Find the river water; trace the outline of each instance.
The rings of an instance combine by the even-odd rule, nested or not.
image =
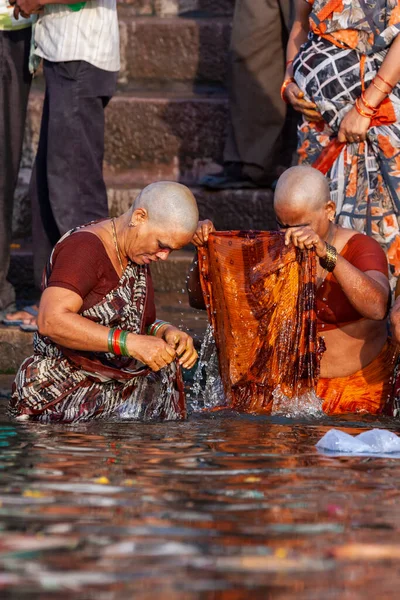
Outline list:
[[[209,599],[238,600],[243,598],[328,600],[332,599],[399,598],[400,460],[384,458],[332,457],[319,454],[314,444],[334,425],[354,434],[372,426],[384,426],[399,432],[397,421],[290,420],[285,418],[241,416],[224,411],[191,415],[187,422],[155,424],[95,423],[70,426],[12,422],[7,418],[3,399],[0,412],[0,598],[23,598],[107,599]]]

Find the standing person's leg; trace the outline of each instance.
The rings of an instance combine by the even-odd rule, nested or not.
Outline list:
[[[47,126],[46,165],[45,174],[48,193],[40,196],[41,183],[38,168],[36,172],[39,205],[42,222],[47,234],[46,244],[48,249],[67,231],[79,225],[109,216],[106,189],[103,177],[102,166],[104,150],[104,108],[115,91],[117,74],[99,69],[83,61],[73,61],[58,63],[44,61],[49,116]],[[35,257],[35,274],[41,273],[48,257],[48,252],[39,251]]]
[[[230,102],[231,126],[225,147],[224,162],[242,163],[244,174],[259,183],[270,183],[276,176],[275,169],[279,158],[282,142],[282,133],[286,116],[286,107],[279,96],[285,67],[285,41],[287,37],[287,21],[290,10],[290,0],[237,0],[235,11],[231,43]]]
[[[0,312],[15,301],[15,292],[12,286],[6,279],[9,267],[14,192],[16,187],[21,156],[27,107],[31,78],[28,67],[28,63],[31,33],[31,27],[16,31],[0,31]]]

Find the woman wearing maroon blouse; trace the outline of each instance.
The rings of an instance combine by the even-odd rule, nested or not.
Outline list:
[[[151,262],[167,259],[171,251],[179,249],[191,241],[198,222],[198,212],[195,198],[185,186],[169,182],[160,182],[146,187],[135,201],[133,207],[119,218],[109,219],[78,228],[67,233],[54,248],[45,273],[38,318],[38,331],[34,340],[34,355],[22,363],[14,383],[10,411],[14,416],[24,419],[30,418],[44,422],[72,422],[111,417],[149,420],[154,418],[179,419],[185,416],[185,402],[181,383],[180,366],[191,368],[198,358],[191,337],[170,324],[155,319],[154,293],[149,268]]]

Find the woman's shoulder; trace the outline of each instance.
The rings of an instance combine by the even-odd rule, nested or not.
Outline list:
[[[387,275],[388,271],[388,264],[386,255],[380,244],[373,238],[365,234],[355,232],[351,230],[346,230],[352,233],[348,235],[347,241],[340,252],[343,257],[356,267],[363,271],[374,270],[380,271]]]
[[[94,252],[96,255],[100,253],[103,254],[107,252],[100,238],[93,232],[85,230],[77,230],[58,242],[55,248],[57,255],[62,249],[63,253],[68,252],[75,255],[79,252]]]

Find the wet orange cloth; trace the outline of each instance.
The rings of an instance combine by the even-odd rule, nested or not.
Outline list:
[[[323,411],[331,415],[348,413],[393,414],[393,376],[394,368],[400,352],[400,347],[391,340],[389,340],[375,360],[363,369],[347,377],[333,378],[320,378],[316,388],[317,395],[323,399]]]
[[[285,246],[283,232],[249,232],[218,232],[210,234],[207,247],[199,248],[199,265],[203,292],[218,351],[220,370],[229,406],[244,412],[261,413],[271,413],[274,390],[278,387],[289,399],[313,389],[316,383],[319,364],[316,345],[315,278],[315,255],[313,251],[300,251],[293,246]]]

